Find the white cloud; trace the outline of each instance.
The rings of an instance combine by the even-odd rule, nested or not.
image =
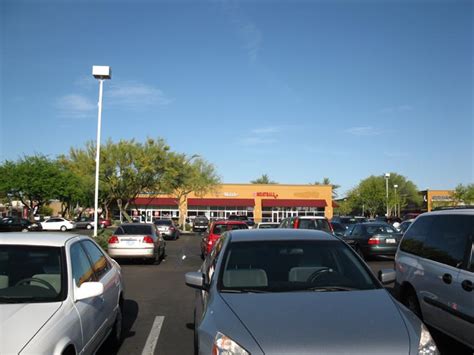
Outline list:
[[[357,127],[353,127],[346,130],[345,132],[356,136],[371,136],[380,135],[381,133],[380,131],[371,126],[361,126]]]
[[[69,94],[61,97],[56,100],[55,105],[59,115],[65,117],[78,118],[82,118],[92,116],[97,109],[97,105],[93,101],[86,97],[82,95],[74,94]]]
[[[165,105],[170,104],[173,100],[169,98],[159,89],[149,85],[136,82],[123,82],[121,83],[115,83],[110,85],[109,89],[104,91],[104,99],[109,100],[110,103],[114,105],[125,105],[133,108],[137,108],[145,106],[158,105]]]

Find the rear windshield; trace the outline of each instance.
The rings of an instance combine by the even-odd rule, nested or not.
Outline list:
[[[278,222],[273,224],[260,224],[258,228],[261,229],[267,229],[278,228],[279,226]]]
[[[152,227],[148,225],[143,225],[135,224],[133,225],[125,225],[118,227],[114,234],[119,235],[140,235],[151,234],[152,232]]]
[[[155,220],[154,224],[157,225],[171,225],[172,223],[172,221],[170,220]]]
[[[246,224],[242,223],[243,224],[216,224],[213,229],[212,233],[218,235],[219,235],[228,230],[233,230],[248,229],[248,227]]]
[[[303,229],[312,229],[321,230],[327,232],[331,232],[328,221],[324,219],[300,219],[298,228]]]

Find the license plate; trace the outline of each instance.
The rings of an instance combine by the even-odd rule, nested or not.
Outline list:
[[[384,241],[388,244],[396,244],[396,239],[390,238],[389,238]]]
[[[133,245],[137,242],[135,241],[127,241],[127,243],[126,241],[127,245]]]

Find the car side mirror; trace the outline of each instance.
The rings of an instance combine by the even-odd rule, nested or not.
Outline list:
[[[202,290],[207,290],[208,286],[205,282],[205,276],[203,273],[199,272],[189,272],[185,274],[185,284],[190,287]]]
[[[384,285],[390,284],[396,280],[396,271],[393,269],[383,269],[378,272],[378,278],[380,282]]]
[[[84,282],[80,287],[75,290],[75,300],[77,301],[102,295],[104,292],[104,287],[102,283],[98,282]]]

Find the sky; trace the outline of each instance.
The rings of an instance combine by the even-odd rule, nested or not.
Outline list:
[[[110,65],[113,79],[105,82],[102,121],[102,140],[164,138],[173,150],[191,155],[198,154],[214,164],[224,183],[247,183],[265,173],[281,184],[307,184],[327,178],[340,185],[342,194],[368,176],[394,172],[404,175],[422,189],[453,189],[458,183],[474,183],[473,64],[473,28],[474,6],[472,1],[337,1],[139,1],[1,0],[0,5],[0,161],[18,159],[25,155],[44,154],[52,158],[96,139],[98,83],[91,75],[93,65]]]

